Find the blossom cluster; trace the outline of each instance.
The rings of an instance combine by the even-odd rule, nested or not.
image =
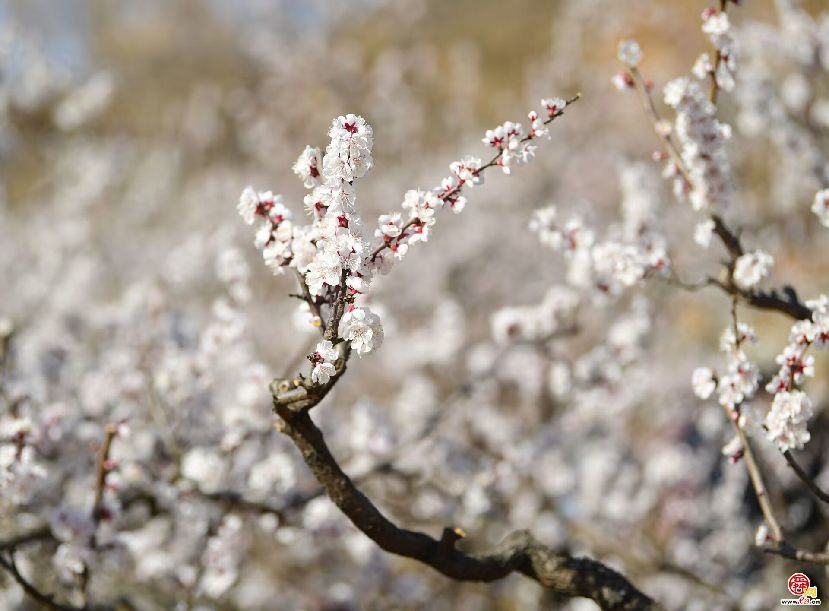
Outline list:
[[[541,303],[533,306],[509,307],[497,310],[491,318],[492,336],[499,345],[520,342],[542,342],[552,338],[556,333],[572,329],[575,322],[575,315],[581,299],[577,292],[566,286],[556,286],[549,289]]]
[[[435,223],[435,211],[445,205],[457,213],[462,211],[466,202],[464,190],[483,183],[483,171],[492,166],[500,167],[508,175],[514,166],[525,164],[534,156],[538,139],[549,134],[546,125],[563,113],[569,102],[560,98],[543,98],[541,102],[542,112],[531,111],[527,114],[531,126],[526,132],[521,124],[509,121],[493,129],[487,130],[483,139],[484,144],[495,151],[494,157],[485,164],[481,159],[469,156],[450,164],[450,175],[442,180],[440,185],[430,191],[411,190],[406,193],[402,204],[404,214],[381,215],[375,235],[379,242],[372,251],[371,263],[385,273],[396,262],[403,258],[411,245],[427,241]]]
[[[798,321],[792,326],[787,346],[776,358],[779,369],[766,386],[766,390],[774,396],[771,409],[766,417],[765,424],[768,437],[783,451],[790,449],[801,449],[810,438],[807,423],[812,414],[812,406],[810,398],[797,388],[808,378],[815,375],[815,357],[806,353],[812,347],[819,349],[829,347],[829,297],[821,295],[818,299],[807,301],[806,305],[812,310],[812,319]]]
[[[722,211],[726,207],[733,188],[731,168],[725,145],[731,136],[731,128],[716,119],[716,106],[710,102],[700,82],[683,76],[668,83],[664,91],[664,102],[676,111],[674,132],[681,148],[681,159],[687,175],[671,159],[666,166],[665,175],[674,177],[674,190],[678,196],[687,196],[694,210],[712,212]]]
[[[707,35],[717,51],[717,58],[713,61],[707,53],[702,54],[697,60],[693,69],[694,74],[698,79],[713,78],[719,88],[725,91],[733,91],[735,84],[735,75],[737,59],[734,37],[731,32],[731,25],[727,12],[710,7],[703,11],[702,16],[703,21],[702,30]]]
[[[716,119],[716,106],[704,88],[705,82],[712,78],[719,88],[728,91],[733,90],[736,65],[735,44],[726,10],[709,9],[704,10],[702,30],[710,39],[716,50],[717,55],[714,61],[706,52],[700,56],[691,71],[695,78],[681,77],[671,81],[664,86],[664,102],[676,112],[674,124],[654,116],[654,128],[674,154],[662,152],[656,154],[655,159],[667,159],[663,175],[673,180],[676,196],[690,201],[694,210],[714,214],[722,213],[734,189],[731,166],[726,149],[726,143],[731,137],[731,127]],[[642,50],[635,40],[622,40],[619,45],[617,58],[629,69],[613,77],[613,82],[619,90],[636,89],[638,78],[649,101],[653,82],[644,80],[636,69],[642,59]],[[695,241],[705,248],[709,246],[714,224],[711,219],[706,219],[697,226]]]
[[[737,258],[734,264],[733,277],[735,284],[742,289],[750,289],[756,287],[769,273],[770,269],[774,263],[774,258],[767,253],[761,250],[758,250],[741,255]]]
[[[595,231],[588,227],[578,215],[572,216],[562,223],[558,221],[558,212],[556,206],[549,206],[535,211],[529,225],[530,230],[537,233],[541,242],[554,250],[563,252],[568,262],[568,279],[577,286],[594,286],[604,294],[617,295],[623,290],[635,285],[652,274],[666,274],[671,267],[664,239],[657,233],[650,231],[638,231],[631,239],[624,235],[609,238],[603,241],[596,240]]]
[[[702,399],[708,399],[716,390],[719,403],[730,411],[736,411],[744,402],[753,398],[759,386],[760,380],[759,368],[749,359],[744,350],[745,343],[756,343],[756,335],[753,329],[744,323],[739,323],[736,327],[730,326],[723,331],[720,341],[720,349],[726,355],[726,374],[719,375],[709,367],[700,367],[695,369],[692,375],[692,384],[695,394]]]
[[[244,189],[237,208],[247,224],[252,224],[259,218],[255,244],[261,250],[266,264],[277,274],[292,266],[301,274],[310,296],[307,304],[328,307],[337,299],[364,293],[373,272],[368,260],[369,244],[356,205],[355,182],[366,175],[372,166],[373,129],[362,117],[347,115],[334,119],[328,133],[330,140],[323,156],[318,149],[306,147],[292,168],[310,191],[303,202],[312,219],[311,225],[295,224],[280,195],[274,196],[271,192],[257,193],[250,187]],[[362,354],[376,348],[382,341],[382,331],[374,331],[361,319],[350,316],[355,322],[348,326],[344,319],[340,332],[343,337],[353,337],[352,344]],[[313,380],[325,382],[330,374],[329,364],[322,356],[330,353],[330,346],[316,352],[322,360],[314,364]]]
[[[352,114],[336,117],[329,131],[330,142],[323,153],[307,145],[292,168],[310,192],[303,201],[312,221],[310,225],[297,224],[280,196],[246,187],[239,198],[238,211],[247,225],[258,223],[255,242],[267,266],[277,275],[292,266],[301,276],[308,295],[302,306],[303,315],[321,327],[323,319],[332,314],[335,300],[347,301],[346,310],[339,321],[336,338],[347,342],[360,355],[370,352],[382,343],[384,336],[380,317],[362,302],[376,273],[385,273],[406,254],[412,245],[428,240],[435,224],[437,211],[445,206],[459,214],[466,205],[465,189],[481,184],[485,168],[497,166],[509,175],[512,167],[526,163],[535,153],[537,140],[548,133],[547,124],[563,113],[569,102],[556,97],[541,100],[542,114],[532,110],[528,115],[529,127],[526,131],[520,123],[508,122],[486,132],[483,142],[497,153],[486,165],[480,159],[468,156],[450,164],[450,174],[433,190],[408,190],[403,199],[402,212],[380,215],[374,236],[367,235],[356,207],[355,182],[366,175],[372,166],[373,129],[363,118]],[[310,358],[313,364],[312,381],[324,384],[333,374],[333,344],[320,347]]]

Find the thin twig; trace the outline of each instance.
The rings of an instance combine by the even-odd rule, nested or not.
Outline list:
[[[716,75],[721,64],[724,59],[720,49],[716,49],[715,59],[713,69],[710,74],[710,79],[711,83],[709,93],[709,99],[712,104],[716,105],[719,91],[719,84]],[[720,10],[723,14],[727,13],[727,6],[728,0],[720,0]]]
[[[775,517],[762,476],[760,469],[756,461],[749,439],[739,421],[739,412],[730,409],[726,406],[722,406],[731,421],[743,447],[744,457],[745,462],[759,506],[770,531],[770,535],[773,541],[778,542],[784,541],[782,530]],[[741,342],[737,312],[737,299],[736,295],[732,297],[731,314],[735,345],[739,350]]]
[[[396,238],[384,242],[375,248],[375,250],[371,253],[370,260],[374,261],[379,254],[394,243],[399,243],[401,239],[405,236],[408,229],[419,221],[416,217],[410,220],[402,226],[400,235]],[[581,93],[578,93],[566,101],[563,108],[559,109],[544,121],[543,124],[547,125],[564,114],[566,108],[577,101],[581,98]],[[480,167],[476,172],[479,176],[486,170],[497,165],[503,154],[502,148],[492,159]],[[441,193],[437,196],[445,201],[451,199],[461,191],[463,185],[459,184],[446,192]],[[521,144],[532,139],[532,136],[525,136],[520,140]]]
[[[802,467],[796,460],[790,450],[786,450],[783,454],[787,462],[801,480],[814,495],[816,497],[820,500],[826,503],[829,503],[829,494],[823,491],[805,471]]]
[[[778,542],[770,542],[760,545],[758,548],[767,553],[779,555],[790,559],[824,565],[829,564],[829,553],[825,552],[812,552],[796,548],[783,541]]]
[[[23,545],[40,541],[48,540],[53,538],[50,527],[47,524],[22,533],[14,535],[6,539],[0,539],[0,552],[13,550]]]
[[[59,603],[55,599],[54,595],[44,593],[38,589],[20,573],[14,558],[14,550],[11,550],[8,560],[0,553],[0,566],[8,572],[14,580],[24,591],[29,597],[43,605],[45,608],[60,611],[86,611],[90,607],[76,607],[71,605]]]
[[[644,110],[650,121],[655,134],[664,145],[675,166],[682,176],[688,186],[694,185],[688,170],[677,145],[669,133],[667,133],[660,129],[660,125],[663,120],[657,109],[646,80],[640,71],[635,67],[630,67],[630,71],[636,84],[636,90],[639,95]]]
[[[117,431],[117,426],[111,423],[105,426],[104,433],[104,437],[99,452],[97,464],[93,507],[92,512],[92,517],[96,527],[102,518],[104,513],[103,499],[105,488],[106,480],[109,470],[109,456],[112,443]]]

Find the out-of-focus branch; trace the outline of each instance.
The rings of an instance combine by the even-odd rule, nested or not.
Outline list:
[[[53,539],[50,527],[46,524],[22,533],[13,535],[5,539],[0,539],[0,552],[10,551],[20,546],[35,542],[49,540]]]
[[[636,85],[635,89],[639,95],[645,113],[650,121],[656,135],[663,144],[677,170],[681,174],[688,186],[693,184],[690,174],[681,155],[679,148],[668,131],[661,129],[662,118],[657,109],[651,94],[651,87],[643,75],[636,67],[632,65],[629,69]]]
[[[769,542],[759,546],[762,551],[771,554],[779,555],[790,559],[824,565],[829,564],[829,552],[812,552],[796,548],[783,541],[778,542]]]
[[[744,250],[739,237],[736,233],[731,231],[720,216],[716,214],[712,214],[711,219],[714,223],[714,233],[718,236],[733,260],[743,255]]]
[[[778,311],[798,320],[811,318],[811,311],[799,301],[795,292],[791,287],[784,287],[785,297],[781,297],[778,290],[765,291],[744,291],[735,286],[730,278],[734,263],[738,257],[742,256],[745,252],[738,233],[729,228],[722,217],[713,213],[710,218],[714,225],[714,231],[729,254],[729,279],[727,283],[716,280],[709,280],[709,284],[715,284],[730,294],[737,294],[751,306],[761,309]],[[689,186],[693,186],[693,181],[685,165],[678,147],[668,131],[660,129],[661,117],[652,98],[647,81],[637,68],[631,66],[630,70],[636,85],[636,89],[642,100],[644,110],[649,119],[656,134],[663,143],[677,170]]]
[[[796,460],[790,450],[786,450],[783,454],[787,462],[801,480],[814,495],[818,499],[826,503],[829,503],[829,495],[820,488]]]
[[[87,606],[79,607],[74,606],[57,602],[53,595],[44,593],[37,588],[20,573],[14,558],[14,550],[11,550],[8,560],[0,553],[0,567],[7,571],[12,578],[24,591],[30,598],[41,604],[44,608],[59,611],[103,611],[110,608],[101,606],[91,607]]]
[[[295,411],[275,399],[280,430],[292,439],[312,472],[332,500],[359,529],[387,552],[418,560],[446,576],[459,581],[495,581],[517,571],[562,595],[588,597],[605,609],[660,609],[659,605],[632,585],[624,576],[598,562],[554,551],[538,542],[526,531],[518,531],[510,535],[493,550],[487,553],[471,554],[457,549],[454,544],[463,536],[461,531],[454,529],[445,530],[442,539],[436,539],[424,533],[399,528],[382,514],[342,470],[328,448],[321,432],[312,421],[307,410]]]
[[[783,540],[783,533],[781,528],[775,517],[759,466],[756,460],[748,438],[743,428],[740,424],[738,418],[732,418],[735,430],[739,438],[744,451],[744,459],[757,500],[765,520],[769,528],[770,535],[774,541],[779,542]]]
[[[112,444],[117,431],[116,425],[110,423],[105,426],[104,437],[99,451],[96,472],[94,499],[92,514],[93,521],[97,525],[103,517],[103,499],[105,488],[107,475],[110,469],[109,460],[109,456]]]
[[[716,75],[721,64],[724,59],[721,49],[716,49],[714,64],[713,69],[710,74],[710,81],[711,81],[709,93],[709,99],[711,103],[716,105],[719,92],[719,84],[717,80]],[[723,14],[727,12],[727,8],[728,0],[720,0],[720,10]]]

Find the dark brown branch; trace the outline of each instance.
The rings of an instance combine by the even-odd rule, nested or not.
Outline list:
[[[737,295],[749,305],[757,309],[775,311],[786,315],[795,320],[807,320],[812,318],[812,311],[805,304],[800,301],[794,288],[786,286],[780,291],[776,289],[765,291],[747,291],[735,286],[732,282],[709,278],[707,283],[712,286],[716,286],[729,295]]]
[[[54,596],[40,591],[29,581],[21,574],[14,559],[14,550],[7,559],[0,553],[0,567],[7,571],[14,580],[24,591],[27,595],[48,609],[59,611],[84,611],[92,608],[88,607],[77,607],[70,605],[59,603],[55,600]]]
[[[341,278],[339,286],[339,292],[332,307],[329,321],[323,336],[325,340],[333,341],[337,338],[339,331],[339,324],[345,312],[348,295],[347,279],[349,275],[348,270],[344,269],[341,274]]]
[[[709,99],[712,104],[716,104],[717,102],[719,91],[719,85],[716,76],[720,66],[724,59],[721,49],[716,49],[715,58],[713,69],[710,73],[710,84]],[[726,13],[728,0],[720,0],[720,10],[722,13]]]
[[[6,539],[0,539],[0,552],[9,551],[26,544],[52,539],[51,530],[47,524],[22,533],[13,535]]]
[[[801,480],[814,495],[820,500],[826,503],[829,503],[829,494],[823,491],[805,471],[799,463],[795,459],[790,450],[786,450],[783,454],[787,462]]]
[[[342,349],[342,356],[335,364],[335,373],[326,384],[316,384],[300,375],[292,379],[275,379],[270,386],[270,390],[275,400],[288,409],[295,411],[307,411],[317,405],[330,391],[346,370],[351,351],[350,344],[346,343]]]
[[[92,518],[97,527],[103,516],[104,510],[104,505],[103,500],[106,483],[106,479],[110,469],[109,462],[109,456],[112,443],[116,434],[117,428],[115,425],[110,423],[105,426],[103,441],[99,451],[97,464]]]
[[[738,235],[731,231],[720,216],[716,214],[712,214],[711,219],[714,223],[714,232],[719,238],[733,259],[736,259],[744,254],[744,249]]]
[[[342,470],[330,452],[321,433],[306,410],[297,412],[275,399],[275,409],[280,419],[279,425],[282,432],[290,437],[300,451],[305,462],[331,499],[352,522],[359,529],[387,552],[416,560],[455,580],[488,582],[500,579],[514,572],[519,572],[562,595],[591,598],[604,609],[660,609],[659,605],[640,591],[619,573],[592,559],[575,558],[542,545],[527,531],[515,531],[493,550],[487,553],[468,553],[457,549],[448,542],[456,537],[446,534],[439,540],[424,533],[399,528],[382,514]],[[459,531],[449,530],[458,536]]]
[[[812,552],[796,548],[783,541],[784,542],[769,542],[759,546],[761,550],[767,553],[782,556],[790,559],[824,565],[829,564],[829,553],[825,552]]]
[[[758,291],[747,293],[743,292],[742,295],[748,304],[756,308],[777,311],[787,315],[796,320],[809,320],[812,316],[812,311],[799,300],[795,291],[792,287],[787,286],[782,289],[783,295],[776,289],[768,291]]]

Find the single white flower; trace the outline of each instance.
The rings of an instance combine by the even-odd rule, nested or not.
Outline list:
[[[704,400],[709,398],[717,387],[717,381],[713,371],[707,367],[697,367],[692,374],[692,384],[693,390],[696,396]]]
[[[751,289],[758,285],[762,279],[766,277],[774,263],[774,260],[772,256],[760,250],[744,254],[736,260],[734,268],[734,280],[738,287],[745,289]]]
[[[350,342],[352,348],[361,356],[379,347],[382,343],[384,336],[380,318],[367,307],[356,307],[347,312],[340,321],[340,337]]]
[[[790,449],[802,449],[811,437],[806,424],[813,414],[811,400],[804,392],[795,390],[779,392],[775,396],[770,410],[766,417],[765,422],[768,438],[776,444],[782,453]]]
[[[811,210],[818,218],[821,224],[829,228],[829,189],[824,189],[817,192],[812,205]]]
[[[640,63],[642,56],[642,52],[639,44],[634,40],[622,40],[618,46],[618,59],[630,67],[635,67]]]
[[[338,351],[329,340],[323,340],[317,344],[315,352],[312,356],[314,364],[311,375],[312,382],[319,384],[325,384],[335,375],[336,371],[334,363],[338,357]]]

